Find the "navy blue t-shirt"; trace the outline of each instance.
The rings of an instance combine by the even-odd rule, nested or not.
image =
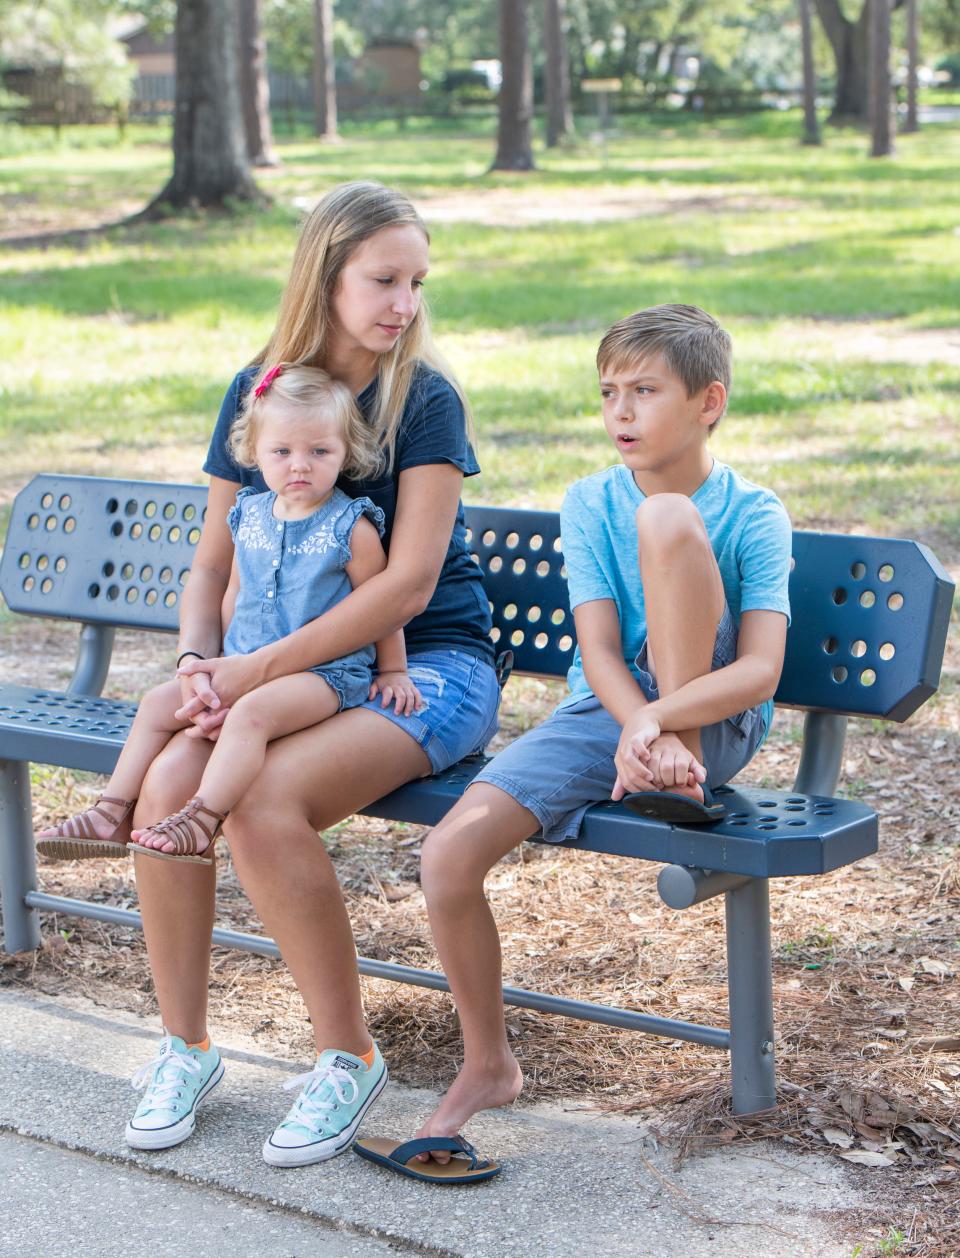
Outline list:
[[[385,513],[384,547],[389,549],[400,473],[408,468],[451,462],[468,477],[481,471],[468,438],[462,403],[448,380],[440,373],[422,364],[414,376],[397,435],[393,468],[373,479],[353,480],[341,476],[337,485],[352,497],[367,496]],[[491,617],[479,567],[471,556],[467,544],[463,508],[461,502],[436,589],[426,609],[407,624],[404,630],[408,654],[435,649],[461,649],[492,663],[495,656],[490,638]],[[247,367],[237,374],[224,397],[203,470],[211,475],[262,491],[268,489],[258,469],[241,468],[232,458],[226,446],[231,426],[258,369]],[[362,415],[370,419],[379,387],[375,379],[356,399]]]

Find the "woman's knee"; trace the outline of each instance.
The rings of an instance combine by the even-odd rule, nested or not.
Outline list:
[[[149,768],[141,789],[135,817],[136,825],[150,824],[179,809],[197,790],[206,764],[214,745],[205,740],[189,739],[180,734],[174,736]]]

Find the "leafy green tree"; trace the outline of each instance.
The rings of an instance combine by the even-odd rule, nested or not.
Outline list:
[[[129,101],[134,73],[123,48],[105,29],[104,19],[112,6],[97,0],[16,0],[5,0],[0,5],[0,60],[6,63],[32,67],[41,72],[52,72],[58,86],[82,88],[95,106],[122,110]],[[54,104],[61,114],[66,102],[62,96]]]

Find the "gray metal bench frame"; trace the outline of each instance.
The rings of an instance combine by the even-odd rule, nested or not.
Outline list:
[[[661,862],[658,891],[665,903],[680,910],[722,894],[726,902],[729,1030],[508,987],[503,992],[508,1004],[728,1049],[731,1055],[733,1112],[743,1114],[771,1107],[776,1099],[768,878],[829,872],[877,850],[877,816],[861,803],[832,798],[839,782],[848,715],[903,721],[937,690],[954,586],[927,547],[907,541],[796,532],[791,587],[792,622],[777,703],[806,710],[802,753],[792,792],[727,789],[728,819],[717,826],[684,829],[642,819],[619,804],[590,808],[576,848]],[[0,571],[0,587],[12,611],[81,622],[75,672],[64,693],[19,686],[0,686],[0,875],[5,947],[12,953],[39,946],[39,911],[57,912],[141,928],[138,913],[37,890],[29,775],[30,762],[110,772],[135,706],[99,698],[107,676],[117,626],[176,632],[179,596],[202,525],[206,493],[202,487],[41,474],[22,491],[14,504]],[[513,653],[516,671],[546,677],[563,677],[573,652],[573,623],[566,596],[557,518],[555,513],[476,507],[466,509],[472,546],[483,569],[498,645]],[[439,776],[406,785],[363,811],[396,820],[433,824],[445,813],[485,761],[472,757]],[[361,958],[361,974],[448,991],[443,974]],[[216,928],[213,943],[273,956],[280,952],[268,938]]]

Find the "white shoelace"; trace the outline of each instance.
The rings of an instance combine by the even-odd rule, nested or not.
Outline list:
[[[302,1086],[302,1092],[282,1125],[294,1123],[303,1126],[315,1134],[320,1134],[325,1123],[329,1121],[331,1113],[341,1105],[351,1105],[357,1100],[360,1090],[351,1072],[334,1066],[324,1066],[298,1076],[283,1084],[284,1090],[290,1091]],[[334,1095],[321,1100],[316,1094],[324,1083],[329,1083]],[[350,1094],[344,1089],[343,1084],[349,1085]]]
[[[167,1047],[170,1041],[164,1040],[158,1056],[137,1070],[130,1081],[135,1090],[147,1090],[141,1104],[142,1109],[169,1109],[186,1083],[185,1075],[202,1073],[202,1065],[196,1058]],[[156,1078],[151,1078],[156,1070]]]

